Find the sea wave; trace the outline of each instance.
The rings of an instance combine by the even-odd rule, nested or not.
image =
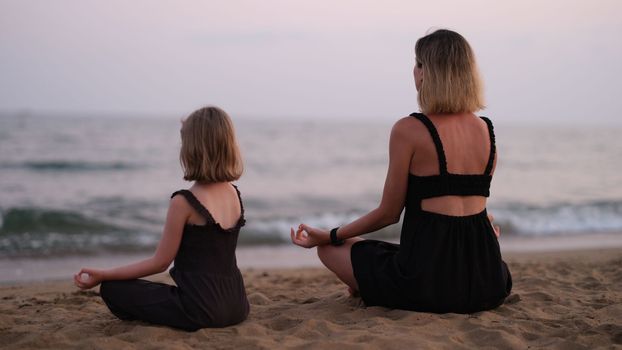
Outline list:
[[[0,223],[0,254],[8,256],[41,254],[46,255],[55,255],[69,253],[80,254],[107,251],[146,251],[154,249],[161,236],[161,224],[155,225],[152,218],[135,215],[115,221],[116,213],[108,218],[76,211],[33,208],[10,208],[2,212]],[[622,232],[622,201],[599,201],[579,204],[561,204],[546,206],[533,206],[517,203],[491,206],[488,211],[495,216],[495,223],[501,226],[503,234],[528,235],[563,235],[581,233]],[[295,227],[301,222],[314,227],[329,228],[342,225],[355,219],[365,213],[361,211],[353,211],[340,213],[328,212],[305,216],[280,216],[276,210],[272,215],[253,218],[253,206],[247,206],[247,223],[239,237],[239,244],[243,246],[285,244],[290,241],[290,228]],[[401,224],[390,226],[366,236],[366,238],[399,240]]]
[[[499,225],[505,234],[526,235],[557,235],[587,233],[622,232],[622,200],[620,201],[595,201],[583,203],[561,203],[550,205],[528,205],[521,203],[511,203],[489,206],[488,212],[494,215],[495,225]],[[363,210],[346,213],[327,213],[295,219],[283,218],[276,217],[262,220],[256,223],[251,223],[254,233],[268,235],[274,232],[282,232],[279,236],[283,242],[289,240],[289,228],[300,221],[315,227],[329,228],[341,225],[352,221],[365,213]],[[397,239],[400,233],[401,224],[390,226],[371,235],[370,237],[392,238]]]
[[[106,162],[73,161],[68,160],[53,160],[49,161],[37,161],[15,162],[8,162],[0,163],[0,169],[23,169],[33,171],[56,171],[71,172],[94,171],[109,171],[130,170],[140,168],[140,165],[131,163],[118,161]]]
[[[53,232],[65,234],[89,233],[108,232],[119,230],[112,225],[87,217],[80,213],[70,211],[33,208],[11,208],[2,213],[2,219],[0,229],[1,235],[28,233],[33,234]]]
[[[145,232],[131,232],[126,228],[113,225],[87,216],[78,212],[37,208],[11,208],[2,212],[0,224],[0,254],[4,256],[41,255],[55,255],[71,253],[81,254],[85,253],[117,250],[126,251],[138,251],[150,248],[156,244],[159,237]]]
[[[527,235],[569,234],[603,232],[622,232],[622,201],[594,201],[583,203],[561,203],[544,206],[527,205],[519,203],[511,203],[490,208],[490,212],[494,214],[495,220],[506,232]]]

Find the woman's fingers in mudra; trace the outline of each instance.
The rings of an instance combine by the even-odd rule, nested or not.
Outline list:
[[[291,228],[291,239],[293,243],[297,245],[302,247],[309,248],[311,247],[308,235],[305,235],[301,226],[300,225],[296,231],[295,232],[293,228]]]
[[[312,227],[302,224],[300,224],[295,232],[293,228],[291,228],[291,238],[293,243],[306,248],[310,248],[314,247],[323,242],[324,238],[323,236],[328,234],[322,231]]]

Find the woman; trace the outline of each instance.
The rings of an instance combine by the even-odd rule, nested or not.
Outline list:
[[[377,208],[349,224],[327,231],[301,224],[296,232],[291,229],[292,243],[308,248],[316,246],[321,261],[355,292],[359,291],[365,305],[442,313],[448,312],[469,313],[495,308],[509,295],[512,285],[510,272],[501,258],[497,235],[486,213],[486,201],[497,158],[492,124],[489,119],[476,117],[473,113],[484,108],[481,83],[474,55],[468,43],[460,34],[447,30],[438,30],[419,39],[415,48],[416,60],[414,75],[421,113],[414,113],[398,121],[392,128],[389,145],[389,166],[381,203]],[[375,240],[363,240],[358,236],[398,222],[403,208],[405,212],[399,245]]]

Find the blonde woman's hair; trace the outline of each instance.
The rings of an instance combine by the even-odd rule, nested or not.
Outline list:
[[[227,113],[218,107],[208,106],[195,111],[183,121],[181,132],[182,143],[180,153],[180,161],[184,174],[184,179],[189,181],[214,182],[230,182],[239,179],[243,171],[243,165],[239,149],[236,140],[233,124]]]
[[[481,80],[473,51],[467,41],[458,33],[441,28],[419,39],[415,44],[416,63],[423,73],[423,80],[418,93],[418,102],[422,113],[430,114],[475,112],[484,108],[483,91]]]

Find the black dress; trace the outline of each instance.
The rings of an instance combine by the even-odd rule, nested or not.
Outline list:
[[[490,154],[487,166],[483,174],[452,174],[447,172],[447,163],[440,137],[434,125],[426,115],[413,113],[426,127],[431,135],[435,145],[439,161],[440,174],[429,176],[409,175],[405,212],[399,245],[375,240],[362,240],[353,245],[351,251],[351,261],[362,299],[369,306],[378,305],[392,308],[439,313],[453,312],[458,313],[471,313],[494,308],[501,305],[512,289],[511,276],[507,266],[502,260],[498,241],[485,210],[477,214],[466,216],[452,216],[423,211],[420,204],[423,199],[447,195],[475,195],[488,197],[495,151],[495,141],[492,123],[486,118],[481,118],[487,123],[490,137]]]
[[[246,319],[249,312],[249,306],[242,277],[237,265],[235,251],[239,232],[245,221],[240,194],[236,187],[241,207],[241,215],[236,225],[229,229],[223,229],[213,218],[209,212],[189,190],[176,191],[172,196],[183,195],[190,205],[208,221],[205,225],[186,224],[178,252],[174,261],[174,266],[169,272],[177,286],[152,282],[140,279],[102,282],[100,292],[102,298],[112,313],[121,319],[128,320],[140,320],[192,331],[207,327],[223,327],[239,323]]]

